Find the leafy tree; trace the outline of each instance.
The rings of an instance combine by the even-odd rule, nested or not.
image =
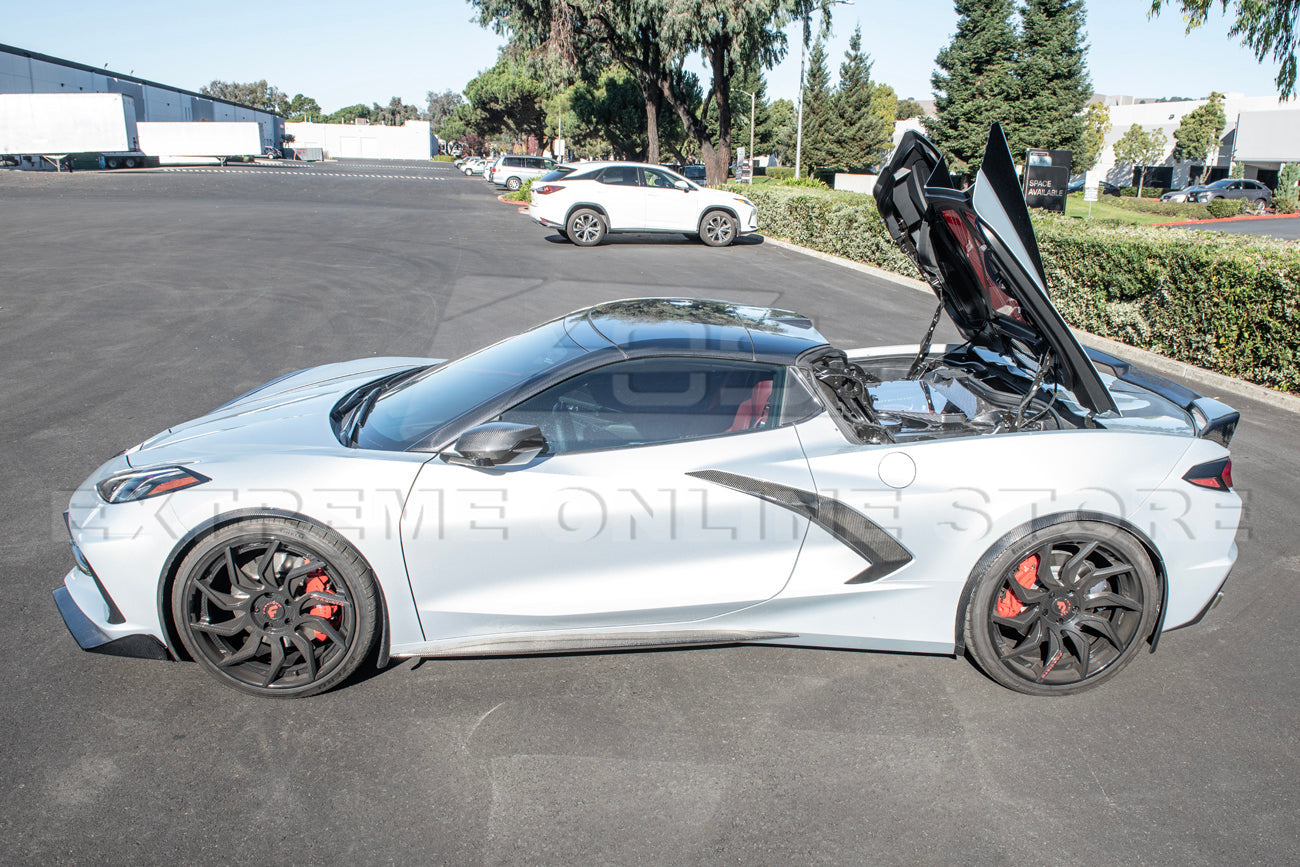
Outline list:
[[[534,74],[525,62],[505,52],[496,64],[467,83],[463,93],[476,112],[474,130],[487,137],[513,134],[525,138],[531,136],[544,148],[547,142],[545,102],[551,95],[551,89]]]
[[[316,100],[298,93],[288,103],[285,110],[286,119],[292,122],[319,122],[322,116],[322,111]]]
[[[796,112],[794,102],[788,99],[777,99],[771,105],[771,115],[774,134],[773,144],[775,151],[779,153],[782,163],[793,160],[796,148]]]
[[[872,60],[861,48],[861,29],[859,25],[851,36],[845,58],[840,67],[839,86],[831,102],[830,109],[836,120],[835,136],[831,143],[833,158],[827,162],[848,168],[875,165],[889,149],[892,142],[893,122],[891,109],[883,117],[879,107],[885,96],[871,79]],[[884,88],[892,96],[892,89]]]
[[[1184,116],[1178,128],[1174,133],[1175,145],[1173,155],[1176,160],[1201,160],[1208,164],[1212,152],[1217,151],[1226,121],[1223,106],[1223,94],[1214,91],[1209,97],[1207,103]]]
[[[837,142],[842,141],[844,124],[834,105],[828,66],[828,60],[823,41],[819,36],[808,55],[803,95],[802,171],[808,175],[815,166],[837,166]]]
[[[1097,163],[1104,148],[1106,135],[1112,130],[1109,112],[1109,107],[1102,103],[1090,103],[1082,115],[1083,131],[1080,150],[1075,152],[1074,163],[1078,171],[1087,171],[1092,169]]]
[[[1009,119],[1009,106],[1018,99],[1018,87],[1014,72],[1018,40],[1012,25],[1012,0],[954,0],[958,17],[956,31],[950,44],[941,49],[935,61],[938,68],[931,79],[936,99],[936,118],[923,121],[928,134],[948,157],[949,164],[956,172],[964,173],[977,170],[991,123]]]
[[[832,0],[635,0],[470,0],[479,11],[481,23],[509,33],[529,48],[555,43],[565,57],[577,58],[592,50],[605,51],[612,60],[632,73],[641,85],[646,105],[648,136],[653,153],[658,128],[656,92],[662,95],[662,104],[676,114],[706,163],[711,184],[723,180],[731,157],[732,115],[730,97],[733,78],[745,68],[769,68],[784,55],[787,43],[781,27],[821,9],[824,16]],[[686,58],[699,54],[709,74],[708,88],[697,107],[691,103],[688,78],[681,74]],[[716,111],[717,135],[712,135],[707,117]]]
[[[201,94],[241,104],[250,107],[284,114],[289,106],[289,102],[285,94],[264,80],[246,83],[227,82],[218,80],[214,80],[200,88]]]
[[[1253,50],[1257,60],[1262,63],[1270,54],[1280,65],[1275,81],[1282,99],[1287,100],[1295,95],[1297,72],[1297,21],[1300,16],[1300,0],[1231,0],[1237,14],[1228,35],[1242,37],[1242,42]],[[1188,32],[1204,24],[1216,0],[1176,0],[1186,22]],[[1152,0],[1148,16],[1158,15],[1169,0]],[[1221,7],[1226,14],[1230,4],[1230,0],[1220,0]]]
[[[912,98],[908,98],[898,101],[895,120],[905,120],[917,117],[923,117],[925,112],[920,102]]]
[[[427,91],[427,113],[429,121],[434,128],[438,127],[451,117],[458,107],[464,103],[462,95],[451,90],[446,90],[441,92]]]
[[[373,104],[370,115],[372,122],[393,126],[400,126],[408,120],[420,120],[421,110],[416,106],[404,104],[400,97],[392,96],[387,106],[382,106],[377,102]]]
[[[1164,132],[1158,129],[1147,131],[1139,124],[1135,124],[1114,144],[1114,153],[1117,161],[1128,163],[1140,168],[1139,179],[1139,199],[1143,188],[1146,167],[1161,162],[1165,154],[1166,140]]]
[[[358,119],[370,120],[372,108],[363,104],[354,104],[340,109],[322,118],[322,122],[334,124],[352,124]]]
[[[891,141],[889,146],[892,147],[892,132],[898,113],[899,101],[893,88],[882,83],[874,83],[871,102],[872,109],[881,118],[889,132]]]
[[[1017,99],[1010,108],[1013,119],[1007,134],[1014,154],[1030,147],[1070,150],[1075,154],[1073,168],[1076,172],[1085,170],[1078,156],[1084,149],[1084,121],[1081,113],[1093,92],[1086,65],[1086,50],[1082,30],[1085,16],[1083,0],[1027,0],[1021,11],[1021,27],[1014,74],[1017,80]]]
[[[601,75],[596,83],[578,82],[569,92],[572,124],[565,134],[574,147],[599,156],[611,153],[618,159],[641,158],[646,150],[646,120],[641,89],[631,75],[621,68],[614,68]]]
[[[1285,164],[1280,170],[1277,189],[1278,192],[1284,192],[1293,196],[1297,194],[1298,188],[1300,185],[1300,162],[1293,162]]]
[[[757,153],[770,153],[774,146],[776,133],[772,120],[772,110],[766,96],[767,84],[761,70],[747,69],[732,80],[731,110],[734,121],[732,139],[740,145],[749,148],[750,132],[751,99],[746,92],[754,94],[753,108],[754,120],[753,153],[747,154],[751,158]],[[717,135],[716,123],[710,133]]]
[[[1231,166],[1230,177],[1236,179],[1240,179],[1244,178],[1245,167],[1243,163],[1239,162],[1233,162]]]

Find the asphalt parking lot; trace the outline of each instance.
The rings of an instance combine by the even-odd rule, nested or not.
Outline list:
[[[1234,220],[1209,223],[1195,227],[1196,230],[1220,232],[1230,234],[1261,236],[1291,241],[1300,240],[1300,217],[1293,216],[1276,218]]]
[[[0,832],[7,863],[319,862],[323,863],[576,864],[1285,863],[1300,846],[1300,682],[1295,673],[1300,544],[1294,531],[1300,459],[1295,415],[1231,397],[1244,419],[1234,444],[1234,477],[1248,506],[1227,598],[1199,626],[1170,633],[1114,681],[1082,695],[1047,701],[1008,692],[953,658],[758,647],[496,659],[407,661],[325,696],[293,702],[257,700],[217,686],[195,666],[82,654],[65,630],[49,595],[71,565],[59,515],[71,489],[112,453],[289,370],[367,355],[454,356],[585,304],[635,295],[699,295],[799,309],[840,345],[916,342],[930,320],[933,298],[750,238],[720,251],[676,237],[618,236],[599,248],[579,249],[531,223],[448,165],[358,163],[68,174],[0,172],[0,360],[7,435],[3,448],[0,565],[5,591]]]

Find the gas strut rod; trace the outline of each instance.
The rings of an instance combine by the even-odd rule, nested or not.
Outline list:
[[[905,378],[911,380],[919,376],[924,361],[928,355],[931,347],[933,336],[944,310],[944,305],[941,299],[933,316],[928,329],[919,347],[918,352]]]

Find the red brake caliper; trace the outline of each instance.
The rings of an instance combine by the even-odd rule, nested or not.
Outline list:
[[[310,575],[305,587],[305,592],[309,594],[315,592],[329,593],[333,592],[328,578],[324,570],[320,569]],[[332,604],[321,604],[311,608],[308,613],[313,616],[317,616],[332,623],[339,610],[339,606]],[[324,641],[328,636],[316,630],[313,635],[317,641]]]
[[[1037,574],[1039,563],[1039,556],[1034,554],[1024,560],[1018,565],[1014,578],[1015,582],[1022,587],[1027,589],[1033,586],[1037,579]],[[996,611],[998,616],[1006,618],[1014,618],[1023,610],[1024,605],[1010,587],[1003,590],[997,602]]]

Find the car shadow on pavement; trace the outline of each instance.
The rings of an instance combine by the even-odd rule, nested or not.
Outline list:
[[[599,246],[625,246],[629,245],[648,246],[679,246],[685,244],[703,245],[698,238],[685,235],[684,233],[625,233],[627,234],[607,235]],[[735,247],[763,245],[766,239],[760,234],[753,233],[740,236],[730,245]],[[567,245],[571,242],[557,232],[543,237],[547,242],[558,245]]]

